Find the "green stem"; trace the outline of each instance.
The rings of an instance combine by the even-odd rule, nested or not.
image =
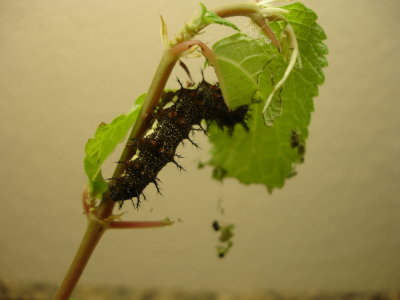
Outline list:
[[[136,150],[131,144],[132,140],[143,137],[147,129],[150,118],[154,109],[158,103],[161,97],[168,79],[176,63],[184,52],[196,45],[200,47],[205,57],[209,60],[210,64],[214,66],[216,70],[217,76],[220,74],[216,61],[214,53],[206,45],[200,41],[194,40],[189,40],[178,44],[166,50],[163,55],[147,94],[137,120],[130,134],[120,158],[119,161],[124,162],[128,161],[134,154]],[[115,202],[106,197],[99,206],[97,212],[100,219],[106,218],[110,216],[115,205]],[[118,164],[112,177],[118,177],[122,174],[126,164]]]
[[[152,81],[142,107],[139,113],[139,116],[130,134],[120,158],[119,161],[124,162],[128,161],[134,154],[136,150],[131,144],[132,140],[137,139],[143,136],[147,128],[151,115],[161,96],[165,87],[167,81],[174,67],[180,56],[181,53],[174,49],[180,45],[175,46],[175,47],[165,50]],[[108,218],[112,213],[115,203],[115,202],[105,197],[97,209],[97,214],[100,219]],[[118,177],[123,173],[125,166],[124,164],[118,164],[114,172],[113,177]]]
[[[79,248],[63,280],[54,297],[55,300],[67,300],[72,293],[92,253],[103,234],[109,227],[109,223],[101,221],[111,216],[116,202],[109,199],[104,199],[100,204],[96,211],[96,215],[89,214],[87,228],[82,240]],[[171,72],[180,55],[184,49],[178,45],[164,52],[149,89],[143,106],[138,119],[130,135],[130,139],[139,137],[144,134],[149,118],[161,95]],[[126,161],[133,154],[132,149],[127,143],[121,156],[121,161]],[[123,168],[119,167],[123,164],[118,164],[113,176],[118,176],[123,172]],[[171,224],[167,222],[154,223],[152,227],[158,227]],[[122,226],[127,225],[122,222]]]
[[[173,222],[168,219],[164,219],[166,220],[156,221],[120,221],[110,222],[109,228],[112,229],[129,229],[140,228],[142,229],[147,228],[151,228],[168,226],[173,224]]]
[[[67,300],[70,296],[76,285],[83,271],[87,264],[91,255],[100,239],[107,228],[106,224],[102,222],[95,218],[90,218],[84,235],[81,243],[70,267],[65,276],[63,281],[57,291],[54,297],[54,300]]]
[[[124,162],[128,161],[132,157],[136,150],[130,145],[132,140],[143,136],[148,124],[151,114],[158,102],[171,72],[175,64],[179,57],[170,54],[170,50],[165,50],[154,76],[145,99],[137,120],[130,134],[120,158],[119,161]],[[97,209],[97,214],[100,219],[108,218],[112,213],[115,203],[115,202],[105,197]],[[112,177],[118,177],[123,173],[125,165],[123,164],[117,164],[117,166]]]
[[[94,213],[90,211],[90,207],[86,204],[89,197],[87,190],[85,190],[82,196],[83,206],[88,219],[87,227],[80,245],[70,266],[65,276],[54,297],[54,300],[65,300],[69,299],[85,268],[96,246],[106,230],[111,229],[138,228],[151,228],[168,226],[174,224],[168,219],[160,221],[136,221],[130,222],[120,221],[113,221],[115,218],[110,217],[109,220],[100,220]]]
[[[146,130],[150,117],[162,94],[168,79],[175,64],[179,58],[179,53],[174,53],[173,49],[167,49],[163,54],[150,86],[142,107],[137,121],[130,134],[127,144],[131,143],[132,139],[142,137]],[[125,162],[131,158],[135,150],[129,146],[125,146],[124,150],[119,161]],[[124,168],[124,164],[118,164],[113,176],[116,177],[121,174]]]

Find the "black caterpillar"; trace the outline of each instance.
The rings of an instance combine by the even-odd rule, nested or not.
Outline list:
[[[119,178],[110,178],[109,190],[105,197],[114,201],[122,201],[134,198],[138,199],[136,206],[140,204],[139,196],[143,194],[144,188],[150,183],[154,184],[159,191],[157,174],[169,162],[175,163],[178,168],[183,169],[174,159],[180,155],[175,154],[177,146],[185,139],[189,140],[193,145],[198,146],[190,139],[189,135],[192,130],[208,131],[201,126],[202,119],[206,121],[207,128],[214,121],[220,129],[226,128],[230,135],[236,124],[240,124],[247,130],[246,120],[248,105],[242,106],[233,111],[229,111],[223,99],[220,88],[216,85],[209,84],[204,79],[196,88],[190,89],[182,87],[178,90],[166,92],[162,98],[159,105],[153,113],[149,129],[143,138],[134,141],[137,147],[136,155],[129,161],[125,163],[125,170]]]

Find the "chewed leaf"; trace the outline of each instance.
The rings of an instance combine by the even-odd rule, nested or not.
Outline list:
[[[123,114],[114,119],[110,124],[102,123],[99,126],[93,138],[90,138],[86,144],[85,151],[86,155],[84,159],[84,168],[89,180],[89,189],[92,197],[100,197],[106,191],[108,186],[101,173],[101,167],[106,159],[115,149],[118,144],[123,141],[129,130],[135,122],[138,116],[141,106],[146,95],[142,94],[135,102],[135,105],[127,115]]]
[[[289,12],[285,17],[292,27],[297,38],[301,64],[296,64],[284,83],[280,88],[276,90],[267,108],[268,118],[275,123],[271,127],[265,126],[262,114],[264,105],[277,83],[283,78],[291,58],[277,52],[266,43],[264,48],[271,62],[265,65],[262,73],[258,75],[258,89],[255,95],[260,101],[250,105],[250,114],[248,123],[249,131],[244,130],[241,126],[236,126],[232,136],[212,126],[209,131],[209,136],[212,146],[210,163],[217,171],[218,179],[225,177],[234,177],[245,184],[258,183],[265,185],[270,191],[283,186],[286,179],[295,174],[295,166],[303,161],[306,147],[305,142],[308,135],[308,127],[313,109],[313,98],[318,95],[318,86],[324,82],[324,75],[322,70],[327,64],[326,56],[327,48],[322,41],[326,38],[325,33],[316,22],[317,15],[299,2],[285,7]],[[276,32],[282,32],[287,22],[270,22],[271,28]],[[236,85],[239,93],[243,87],[240,81],[224,81],[230,85]],[[250,52],[241,54],[243,57],[254,54]]]
[[[275,120],[282,116],[283,111],[282,110],[282,101],[280,97],[276,97],[275,95],[272,95],[269,105],[265,104],[264,107],[262,114],[263,114],[264,121],[265,125],[269,126],[273,126]]]
[[[206,25],[213,24],[213,23],[222,25],[230,27],[234,29],[235,30],[240,31],[240,29],[233,23],[225,19],[220,17],[212,11],[208,10],[204,4],[200,3],[202,11],[201,12],[201,18],[202,24]]]
[[[263,109],[263,115],[265,122],[266,126],[272,126],[275,119],[281,116],[282,112],[281,106],[281,101],[272,101],[275,94],[284,84],[291,73],[294,67],[298,57],[298,52],[299,52],[297,40],[296,36],[291,25],[287,24],[285,29],[289,42],[289,47],[291,48],[291,52],[289,62],[283,76],[278,83],[276,83],[267,99]]]
[[[253,39],[243,34],[235,34],[219,41],[213,45],[213,51],[215,52],[217,61],[220,71],[219,81],[225,102],[230,109],[234,109],[242,105],[250,104],[259,88],[259,77],[267,65],[271,60],[271,55],[268,51],[263,40],[259,40]]]

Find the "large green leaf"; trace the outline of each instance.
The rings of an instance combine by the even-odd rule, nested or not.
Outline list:
[[[106,159],[115,149],[118,144],[124,140],[129,130],[135,122],[138,116],[141,106],[146,95],[144,94],[135,100],[135,105],[127,115],[123,114],[114,119],[110,124],[102,123],[99,126],[94,137],[89,139],[86,145],[85,150],[86,155],[84,159],[84,168],[89,180],[89,189],[91,196],[98,198],[107,190],[108,186],[101,173],[101,167]]]
[[[279,53],[273,49],[271,45],[264,43],[264,53],[272,61],[265,66],[260,65],[264,70],[258,77],[258,99],[264,100],[250,106],[249,133],[239,126],[237,126],[232,136],[215,128],[210,128],[210,140],[212,144],[210,164],[214,166],[216,177],[234,177],[244,184],[259,183],[266,185],[269,190],[283,186],[285,179],[295,174],[294,169],[295,165],[303,161],[305,146],[305,141],[308,135],[308,127],[313,109],[313,99],[318,93],[318,85],[323,83],[325,77],[321,69],[327,65],[326,55],[328,49],[322,42],[326,37],[323,30],[316,22],[317,17],[315,13],[299,3],[283,7],[288,10],[287,20],[292,25],[298,41],[301,64],[297,63],[281,90],[275,95],[270,108],[279,116],[272,127],[265,126],[262,114],[264,103],[274,85],[282,76],[287,66],[287,55]],[[272,27],[276,32],[281,32],[285,22],[273,22]],[[239,81],[228,83],[235,86],[239,89],[247,89]],[[230,58],[235,57],[235,52]],[[252,46],[247,47],[252,50]]]

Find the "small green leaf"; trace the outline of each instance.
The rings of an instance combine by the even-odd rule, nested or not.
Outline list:
[[[230,27],[234,29],[235,30],[240,31],[240,29],[233,23],[225,19],[220,17],[212,11],[208,10],[204,4],[200,3],[202,11],[201,12],[201,21],[202,25],[217,24],[218,24]]]
[[[89,189],[91,196],[98,198],[107,190],[108,186],[101,173],[101,167],[106,159],[115,149],[118,144],[123,141],[129,130],[135,122],[138,116],[141,106],[146,95],[142,94],[135,102],[135,105],[127,115],[123,114],[114,119],[111,124],[101,123],[96,132],[94,137],[89,139],[86,145],[85,150],[86,155],[84,159],[84,168],[89,180]]]
[[[231,136],[213,126],[209,129],[209,136],[212,146],[210,163],[217,171],[213,175],[220,180],[222,176],[237,178],[241,182],[246,184],[257,183],[264,184],[270,191],[278,187],[282,187],[286,179],[295,174],[295,166],[304,161],[305,143],[308,133],[308,127],[313,109],[313,98],[318,95],[318,86],[324,82],[323,67],[327,66],[326,54],[328,49],[322,42],[326,37],[324,32],[316,22],[317,15],[302,4],[296,3],[285,7],[289,12],[286,16],[287,20],[292,26],[297,38],[299,48],[301,64],[297,63],[281,89],[274,95],[268,111],[275,124],[271,127],[265,126],[262,111],[265,102],[277,81],[281,79],[288,64],[288,60],[284,53],[279,53],[268,44],[264,44],[264,54],[269,57],[271,62],[257,67],[265,69],[257,76],[258,84],[255,96],[261,101],[250,105],[250,115],[248,123],[249,131],[245,131],[241,126],[237,126]],[[247,87],[235,78],[233,73],[231,81],[225,80],[229,86],[234,85],[238,93]],[[286,22],[271,22],[271,27],[276,32],[281,31]],[[244,57],[254,55],[253,50],[239,55]],[[231,63],[233,69],[239,70],[243,65],[237,66]],[[252,50],[253,46],[242,46],[240,51],[246,48]],[[225,61],[228,57],[227,51],[224,55]],[[243,82],[247,81],[252,76],[248,76]],[[252,89],[256,86],[253,80]]]
[[[259,87],[259,77],[268,63],[271,61],[271,54],[267,52],[264,40],[253,39],[243,34],[238,33],[223,39],[214,44],[212,48],[216,55],[217,62],[221,72],[219,80],[221,89],[224,96],[224,100],[230,109],[234,109],[242,105],[250,104],[253,99],[255,94]]]

